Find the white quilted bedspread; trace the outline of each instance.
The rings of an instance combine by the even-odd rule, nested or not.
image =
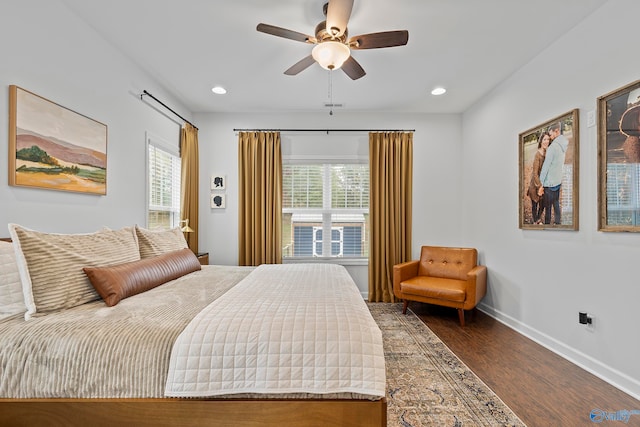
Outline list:
[[[311,393],[315,394],[354,393],[380,398],[385,396],[385,365],[381,334],[355,284],[344,267],[330,264],[288,264],[284,265],[263,265],[257,268],[242,281],[199,313],[178,337],[172,351],[165,395],[177,397],[201,397],[248,393]]]

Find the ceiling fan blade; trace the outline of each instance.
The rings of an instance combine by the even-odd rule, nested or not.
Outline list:
[[[309,43],[316,43],[315,37],[287,29],[267,24],[261,23],[256,26],[257,31],[276,36],[297,41]]]
[[[307,68],[312,65],[315,61],[312,55],[309,55],[298,62],[285,71],[284,74],[289,75],[296,75]]]
[[[327,10],[326,29],[329,34],[335,37],[343,35],[347,28],[348,21],[352,11],[354,0],[329,0]]]
[[[351,55],[344,63],[341,68],[352,80],[356,80],[364,76],[366,73],[359,63]]]
[[[397,31],[391,31],[365,34],[352,37],[349,39],[348,44],[351,49],[369,49],[390,47],[407,45],[409,35],[407,30],[399,30]]]

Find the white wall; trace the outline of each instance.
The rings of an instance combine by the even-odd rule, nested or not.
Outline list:
[[[413,254],[417,258],[421,244],[442,244],[459,245],[462,238],[460,230],[461,216],[461,117],[457,115],[382,114],[348,113],[336,111],[333,116],[323,113],[257,114],[196,114],[194,118],[199,128],[199,144],[201,181],[200,200],[207,202],[200,204],[200,220],[199,250],[210,252],[210,263],[235,265],[238,261],[238,156],[238,138],[233,129],[257,128],[302,129],[415,129],[414,144]],[[214,174],[223,174],[227,176],[226,209],[210,209],[208,199],[211,192],[208,183],[209,177]],[[349,271],[364,295],[368,293],[367,266],[347,266]],[[288,134],[283,139],[283,146],[294,142],[297,136]],[[368,153],[368,138],[359,136],[364,145],[364,152]],[[353,152],[362,152],[362,143]],[[318,141],[322,141],[322,133],[316,133]]]
[[[6,224],[12,222],[43,231],[56,232],[91,232],[105,225],[114,228],[137,223],[142,225],[146,223],[145,177],[145,131],[149,132],[167,141],[178,143],[180,126],[133,95],[146,90],[178,109],[183,108],[137,67],[103,40],[61,2],[45,0],[4,1],[0,17],[0,138],[0,236],[8,236]],[[105,124],[108,128],[107,161],[107,196],[100,196],[20,187],[8,186],[8,92],[11,84],[16,85]]]
[[[638,0],[612,0],[544,51],[463,115],[464,236],[467,244],[479,247],[489,272],[489,291],[482,307],[512,326],[636,396],[640,396],[640,334],[636,317],[640,295],[637,267],[640,256],[640,234],[597,232],[597,128],[587,126],[587,112],[596,110],[596,98],[639,78],[640,56],[633,53],[636,48],[635,28],[640,6]],[[518,134],[574,108],[580,108],[579,205],[579,231],[519,230],[518,225]],[[578,311],[587,311],[595,317],[595,328],[593,332],[578,323]]]

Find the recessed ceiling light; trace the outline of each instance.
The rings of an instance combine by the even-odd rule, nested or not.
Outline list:
[[[212,92],[216,94],[225,94],[227,93],[226,89],[220,86],[216,86],[212,88]]]
[[[446,93],[446,89],[442,87],[435,87],[431,92],[432,95],[441,95],[445,93]]]

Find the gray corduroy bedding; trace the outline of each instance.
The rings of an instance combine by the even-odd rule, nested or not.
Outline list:
[[[22,315],[0,321],[0,398],[110,398],[163,397],[172,346],[176,338],[191,320],[205,307],[253,271],[253,267],[203,266],[202,270],[187,275],[146,292],[123,300],[114,307],[107,307],[102,300],[25,321]]]

